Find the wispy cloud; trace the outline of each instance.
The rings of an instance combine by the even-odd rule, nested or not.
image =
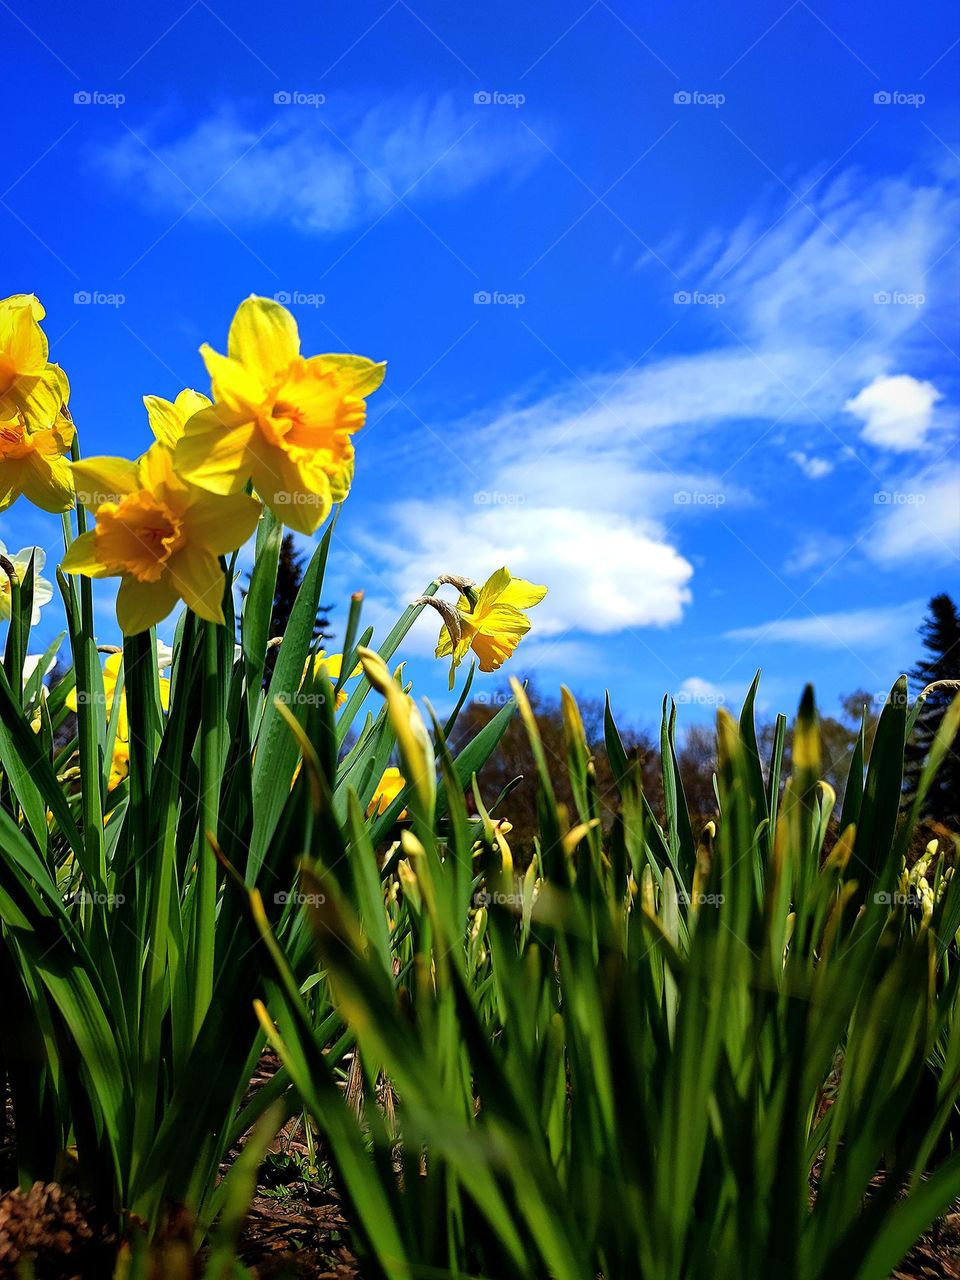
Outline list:
[[[429,101],[422,98],[388,102],[361,112],[327,103],[314,109],[292,104],[273,105],[254,119],[228,106],[184,128],[164,118],[127,131],[95,154],[95,161],[103,175],[125,193],[153,209],[189,211],[200,217],[213,213],[235,225],[278,223],[312,234],[336,234],[383,214],[401,199],[416,202],[451,199],[508,170],[516,178],[538,156],[529,134],[503,114],[455,105],[449,96]]]
[[[784,618],[724,632],[724,638],[732,641],[812,646],[824,649],[876,649],[893,645],[913,635],[926,605],[923,600],[912,600],[903,604],[880,607]]]

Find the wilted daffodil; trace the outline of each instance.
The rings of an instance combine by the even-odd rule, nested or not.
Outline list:
[[[11,562],[21,583],[23,583],[28,575],[32,556],[35,571],[31,625],[37,625],[40,619],[40,610],[52,597],[52,584],[40,576],[40,570],[45,566],[45,552],[40,547],[26,547],[15,553],[8,553],[4,544],[0,541],[0,554]],[[11,611],[11,585],[9,575],[0,567],[0,621],[9,620]]]
[[[200,349],[211,377],[214,404],[192,415],[176,448],[177,471],[192,482],[217,494],[237,494],[251,479],[256,491],[286,526],[303,533],[313,533],[327,517],[332,504],[347,495],[353,477],[354,451],[351,436],[365,424],[365,398],[380,386],[386,365],[346,353],[302,357],[297,326],[290,312],[273,300],[252,296],[240,304],[230,327],[226,357],[205,345]]]
[[[53,426],[31,428],[21,412],[17,412],[16,416],[0,421],[0,511],[9,506],[22,495],[42,509],[53,513],[66,511],[74,504],[74,488],[68,458],[74,434],[74,426],[65,417],[56,418]]]
[[[62,563],[63,571],[94,577],[121,576],[116,618],[127,635],[141,632],[165,618],[180,598],[202,618],[223,624],[222,602],[226,579],[218,557],[239,547],[255,529],[261,505],[244,493],[218,498],[186,482],[174,472],[172,451],[157,443],[137,462],[108,457],[87,459],[73,465],[79,495],[95,514],[96,528],[79,536],[71,545]]]
[[[21,413],[31,428],[37,427],[46,428],[55,422],[69,395],[69,387],[65,374],[58,366],[48,361],[48,343],[39,323],[46,313],[36,296],[20,294],[0,300],[0,421],[14,419]]]
[[[437,658],[451,656],[450,685],[452,689],[455,669],[471,649],[477,654],[481,672],[495,672],[513,652],[532,624],[523,611],[537,605],[547,593],[547,588],[511,576],[507,567],[495,571],[482,586],[477,588],[464,579],[442,579],[460,587],[461,595],[456,607],[437,597],[423,597],[422,601],[431,605],[439,611],[444,620],[436,651]]]

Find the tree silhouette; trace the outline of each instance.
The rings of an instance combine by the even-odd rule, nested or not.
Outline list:
[[[927,616],[919,630],[927,654],[909,674],[916,695],[935,682],[960,680],[960,617],[955,603],[947,593],[941,593],[931,599]],[[915,793],[923,763],[945,711],[958,691],[956,687],[940,687],[930,691],[921,709],[907,749],[905,792],[908,799]],[[949,751],[926,797],[923,816],[953,826],[960,817],[960,756],[955,745]]]
[[[293,535],[287,531],[283,537],[279,554],[277,577],[272,606],[269,633],[270,638],[281,637],[285,634],[304,575],[306,556],[297,550]],[[321,606],[315,620],[313,632],[314,639],[328,640],[332,634],[328,629],[328,608]],[[265,681],[272,675],[278,650],[273,646],[267,651],[265,667]]]

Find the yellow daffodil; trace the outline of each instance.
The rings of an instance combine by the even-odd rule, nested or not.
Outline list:
[[[55,418],[54,426],[31,428],[21,412],[0,422],[0,511],[9,506],[22,494],[41,509],[54,513],[68,510],[74,502],[74,487],[68,457],[74,435],[74,426],[64,417]]]
[[[385,770],[377,785],[367,809],[368,816],[379,816],[384,814],[406,785],[406,781],[396,766],[389,766]],[[407,817],[407,812],[404,810],[397,816],[402,819]]]
[[[157,441],[171,449],[175,448],[178,441],[182,438],[187,421],[196,413],[211,406],[209,398],[191,389],[183,389],[172,402],[156,396],[144,396],[143,400],[148,416],[150,426]]]
[[[35,572],[31,625],[39,624],[41,607],[52,599],[52,587],[50,582],[39,576],[45,562],[45,552],[40,547],[26,547],[15,553],[9,553],[4,544],[0,541],[0,554],[11,561],[21,583],[26,579],[33,556]],[[11,586],[8,574],[0,568],[0,622],[10,619],[11,605]]]
[[[436,650],[437,658],[451,656],[450,682],[452,687],[455,669],[471,649],[477,654],[481,672],[497,671],[504,661],[509,658],[531,625],[523,610],[533,607],[545,597],[548,588],[511,576],[507,568],[503,567],[492,574],[483,586],[475,590],[468,587],[462,592],[456,608],[432,597],[423,598],[440,611],[444,621]]]
[[[252,296],[240,304],[230,327],[226,357],[205,345],[200,349],[211,377],[214,404],[192,415],[176,448],[176,469],[188,480],[217,494],[237,494],[250,480],[266,504],[293,530],[313,533],[327,517],[333,502],[341,501],[349,491],[355,463],[351,436],[365,424],[365,398],[380,386],[386,366],[361,357],[343,354],[302,357],[296,321],[284,307],[269,299]]]
[[[105,711],[108,716],[113,706],[117,684],[120,678],[122,659],[122,653],[117,652],[108,655],[104,663],[102,673]],[[129,726],[125,691],[124,687],[120,693],[120,698],[117,710],[117,738],[127,740],[129,736]],[[159,678],[159,692],[161,705],[164,711],[168,710],[170,695],[170,680],[165,678]],[[67,695],[65,702],[68,707],[76,713],[78,706],[78,694],[75,686]],[[158,672],[163,670],[163,654],[158,644]]]
[[[0,421],[12,420],[21,413],[30,427],[48,428],[57,418],[69,395],[69,386],[63,370],[48,361],[48,343],[39,323],[46,313],[34,295],[14,295],[0,301]]]
[[[108,457],[87,459],[73,465],[78,492],[96,516],[96,527],[74,540],[62,563],[63,571],[94,577],[121,576],[116,616],[124,634],[137,634],[165,618],[180,598],[202,618],[223,624],[222,601],[226,579],[218,557],[239,547],[255,529],[261,505],[244,493],[218,498],[180,478],[174,471],[172,451],[157,443],[137,462]]]
[[[115,740],[111,760],[111,767],[108,779],[108,792],[114,789],[129,775],[129,739],[122,739],[118,734]]]
[[[336,685],[341,675],[343,659],[343,654],[327,655],[322,649],[313,660],[313,672],[314,676],[318,675],[322,670],[332,685]],[[336,696],[336,706],[340,707],[347,701],[348,695],[342,687]],[[359,663],[347,678],[352,679],[360,675],[362,670]],[[310,665],[309,658],[304,671],[305,677]]]

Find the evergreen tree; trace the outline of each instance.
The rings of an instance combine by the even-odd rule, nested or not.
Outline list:
[[[927,654],[909,674],[915,696],[936,681],[960,681],[960,616],[953,600],[945,592],[931,598],[928,614],[919,630]],[[915,793],[922,766],[944,713],[958,691],[957,687],[940,687],[929,693],[919,714],[907,751],[905,790],[908,798]],[[956,742],[947,755],[925,801],[925,817],[951,825],[960,819],[960,757]]]

